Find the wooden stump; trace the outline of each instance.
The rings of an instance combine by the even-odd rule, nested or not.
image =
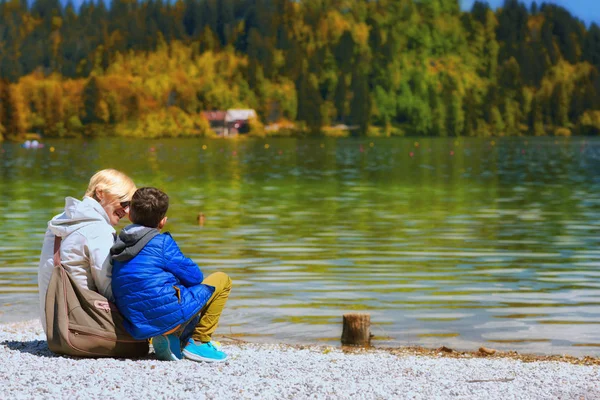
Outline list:
[[[369,346],[371,337],[370,332],[370,314],[349,313],[343,315],[343,329],[341,339],[342,345],[361,346]]]

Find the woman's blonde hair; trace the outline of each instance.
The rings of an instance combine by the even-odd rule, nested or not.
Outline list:
[[[136,189],[134,182],[126,174],[114,169],[105,169],[99,171],[90,178],[88,187],[86,191],[85,196],[91,197],[98,200],[96,194],[98,190],[112,195],[118,197],[121,202],[126,201],[130,201]]]

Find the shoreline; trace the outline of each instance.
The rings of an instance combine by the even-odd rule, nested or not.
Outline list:
[[[254,336],[250,334],[237,333],[233,336],[229,334],[220,334],[216,332],[214,338],[222,343],[235,345],[241,348],[252,345],[261,346],[278,346],[291,349],[300,350],[306,349],[331,351],[336,350],[349,354],[382,351],[401,356],[419,356],[435,358],[441,357],[459,359],[510,359],[525,362],[562,362],[577,365],[600,365],[600,356],[590,355],[579,356],[567,354],[554,354],[527,352],[520,352],[516,350],[496,349],[490,346],[475,349],[453,348],[443,345],[436,347],[428,347],[420,345],[400,345],[396,346],[382,345],[374,345],[367,347],[357,347],[341,345],[321,344],[317,342],[271,341],[264,337],[256,341],[251,340]],[[29,332],[34,326],[39,325],[39,335],[44,336],[39,319],[33,318],[31,319],[22,319],[6,322],[0,322],[0,336],[6,328],[11,332],[15,332],[23,326]],[[45,336],[40,339],[45,341]]]
[[[380,351],[399,356],[416,356],[434,358],[471,359],[509,359],[524,362],[562,362],[575,365],[600,366],[600,357],[592,356],[584,356],[580,357],[569,355],[553,354],[549,355],[530,353],[520,353],[516,351],[502,351],[491,348],[481,347],[477,350],[457,350],[444,346],[436,348],[430,348],[419,346],[401,346],[397,347],[381,346],[360,347],[311,344],[272,343],[264,342],[253,342],[237,339],[231,339],[225,335],[224,336],[216,334],[215,338],[223,343],[234,344],[240,347],[256,345],[273,345],[296,350],[305,350],[303,349],[330,351],[335,349],[347,354],[356,354]]]
[[[531,356],[508,352],[497,352],[491,355],[415,347],[358,349],[316,345],[265,344],[226,340],[225,334],[221,336],[223,347],[230,357],[228,361],[216,364],[198,363],[192,361],[164,362],[156,360],[152,353],[140,359],[83,359],[57,356],[49,352],[39,320],[0,325],[0,385],[6,398],[75,398],[98,399],[145,398],[212,398],[216,399],[247,398],[276,399],[295,398],[470,398],[500,399],[515,398],[600,398],[600,359],[591,357],[580,359],[566,356]]]

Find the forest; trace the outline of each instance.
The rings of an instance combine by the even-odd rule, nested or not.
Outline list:
[[[516,0],[507,0],[496,11],[483,2],[475,2],[471,10],[461,11],[458,0],[139,0],[85,1],[78,9],[59,0],[0,0],[0,139],[19,140],[34,132],[44,137],[66,137],[116,135],[145,138],[212,135],[209,124],[200,112],[236,108],[255,108],[259,118],[251,123],[250,135],[265,135],[265,124],[289,127],[269,134],[302,135],[324,135],[336,126],[350,127],[353,135],[388,136],[421,136],[600,135],[600,27],[594,23],[588,26],[561,6],[545,3],[526,6]]]

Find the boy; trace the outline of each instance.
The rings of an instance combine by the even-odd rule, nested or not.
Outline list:
[[[167,220],[166,214],[170,200],[164,192],[152,187],[145,187],[137,190],[131,199],[129,217],[132,223],[123,229],[110,253],[113,262],[112,279],[112,288],[116,304],[125,319],[125,328],[136,340],[151,338],[157,359],[174,361],[184,357],[196,361],[220,362],[226,360],[227,356],[211,339],[231,289],[231,280],[226,274],[219,272],[212,274],[205,279],[199,267],[190,259],[184,256],[169,233],[160,234]]]

